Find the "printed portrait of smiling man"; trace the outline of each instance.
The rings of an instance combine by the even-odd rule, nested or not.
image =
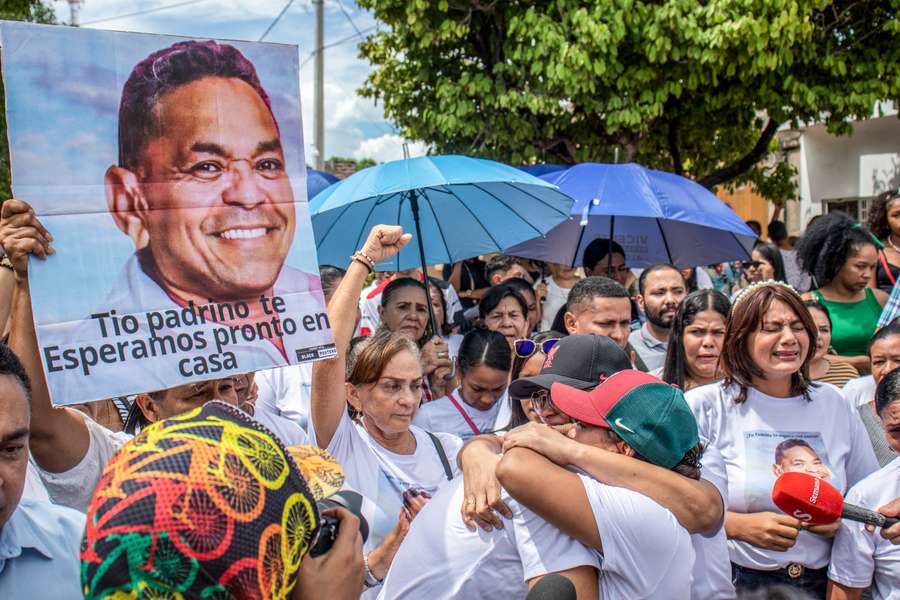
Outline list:
[[[262,87],[252,64],[236,48],[215,42],[184,41],[150,55],[135,67],[123,89],[119,113],[119,161],[106,172],[107,202],[118,227],[134,241],[139,269],[176,302],[203,304],[209,301],[257,301],[260,295],[272,296],[279,276],[300,274],[281,272],[295,233],[294,200],[277,125],[267,93]]]
[[[105,171],[106,204],[114,225],[131,240],[134,250],[117,273],[110,273],[110,291],[85,319],[47,327],[41,340],[53,395],[77,388],[83,401],[134,393],[138,389],[163,389],[183,383],[242,373],[324,357],[333,347],[319,275],[286,264],[301,219],[307,219],[301,187],[294,187],[288,174],[297,172],[297,186],[302,186],[302,153],[293,152],[288,164],[284,146],[299,143],[299,134],[284,141],[272,105],[252,63],[235,46],[211,41],[181,41],[150,54],[131,69],[122,89],[118,113],[118,160]],[[295,241],[311,253],[315,252],[312,235]],[[140,378],[121,376],[140,373]]]

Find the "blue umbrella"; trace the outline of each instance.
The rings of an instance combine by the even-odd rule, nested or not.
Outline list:
[[[629,266],[640,267],[662,262],[670,263],[682,268],[748,258],[757,236],[724,202],[700,185],[684,177],[631,164],[610,164],[582,163],[563,170],[544,174],[540,178],[556,185],[575,199],[570,218],[545,235],[506,249],[508,254],[575,266],[580,263],[585,247],[596,238],[613,239],[624,248]]]
[[[573,200],[559,191],[556,186],[519,170],[496,162],[460,156],[429,156],[390,162],[365,169],[318,194],[309,204],[320,264],[340,264],[361,247],[374,224],[399,224],[407,231],[414,232],[418,248],[411,244],[391,259],[377,265],[376,270],[398,271],[440,263],[450,263],[487,253],[498,252],[528,239],[545,234],[569,215]]]
[[[331,185],[340,181],[337,177],[329,173],[307,167],[307,198],[311,199]]]
[[[519,169],[536,177],[541,177],[544,175],[567,169],[568,165],[548,164],[540,163],[542,164],[524,165],[518,167]]]

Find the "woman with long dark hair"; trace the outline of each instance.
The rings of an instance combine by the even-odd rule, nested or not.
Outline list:
[[[783,282],[787,282],[785,267],[783,258],[779,249],[775,246],[771,244],[759,243],[753,249],[751,255],[751,261],[745,263],[747,277],[750,284],[762,281],[771,280]]]
[[[700,290],[690,293],[680,304],[673,321],[666,357],[661,377],[665,381],[687,390],[716,381],[720,378],[719,368],[719,359],[724,341],[730,302],[722,293],[714,290]]]
[[[802,267],[814,280],[814,290],[804,295],[804,299],[820,301],[828,310],[832,324],[832,346],[836,353],[862,373],[868,373],[868,360],[866,356],[866,346],[877,325],[888,294],[869,288],[878,260],[877,239],[842,212],[834,212],[823,216],[811,225],[797,246],[797,256]]]
[[[877,195],[870,208],[867,224],[869,230],[881,241],[883,246],[878,252],[878,261],[872,286],[877,288],[889,294],[900,275],[900,190],[896,189]]]

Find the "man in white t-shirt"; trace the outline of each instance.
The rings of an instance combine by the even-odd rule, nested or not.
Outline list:
[[[530,584],[549,573],[562,572],[574,582],[583,596],[596,598],[596,573],[599,563],[595,552],[561,532],[507,495],[502,494],[512,513],[511,522],[504,528],[489,532],[479,529],[469,530],[463,522],[459,510],[464,498],[463,478],[458,478],[442,488],[417,515],[395,556],[378,599],[414,598],[467,600],[471,598],[525,598]]]
[[[900,546],[893,544],[878,533],[868,531],[863,523],[842,519],[841,528],[835,536],[828,573],[829,582],[829,598],[859,599],[871,584],[872,600],[900,600]],[[900,458],[896,458],[889,464],[857,483],[847,494],[845,501],[860,506],[875,509],[891,502],[900,496]]]
[[[601,599],[670,598],[692,598],[692,573],[695,555],[690,536],[670,511],[642,494],[598,482],[587,475],[575,474],[559,465],[570,463],[571,452],[577,453],[582,445],[637,458],[694,479],[699,479],[702,449],[694,417],[680,390],[648,374],[634,370],[624,370],[604,379],[590,392],[562,383],[553,383],[550,392],[531,399],[540,415],[553,409],[574,421],[566,435],[551,434],[546,427],[532,423],[507,435],[503,445],[506,453],[496,469],[500,482],[513,497],[583,543],[601,553]]]

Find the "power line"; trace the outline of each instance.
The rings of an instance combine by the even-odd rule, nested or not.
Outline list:
[[[341,11],[345,17],[359,36],[364,35],[360,31],[344,6],[341,0],[337,0],[337,2]]]
[[[286,4],[261,36],[258,41],[263,41],[266,37],[282,18],[290,7],[293,4],[294,0],[289,0]]]
[[[87,21],[80,24],[83,26],[117,20],[125,18],[144,15],[170,9],[200,3],[208,0],[187,0],[180,2],[166,5],[134,12],[120,15]]]
[[[323,46],[322,49],[323,50],[345,43],[359,37],[364,37],[365,34],[377,28],[377,24],[361,30],[358,34],[356,33],[342,39]],[[317,52],[313,51],[305,60],[301,62],[300,67],[301,68],[311,60],[314,58]]]

